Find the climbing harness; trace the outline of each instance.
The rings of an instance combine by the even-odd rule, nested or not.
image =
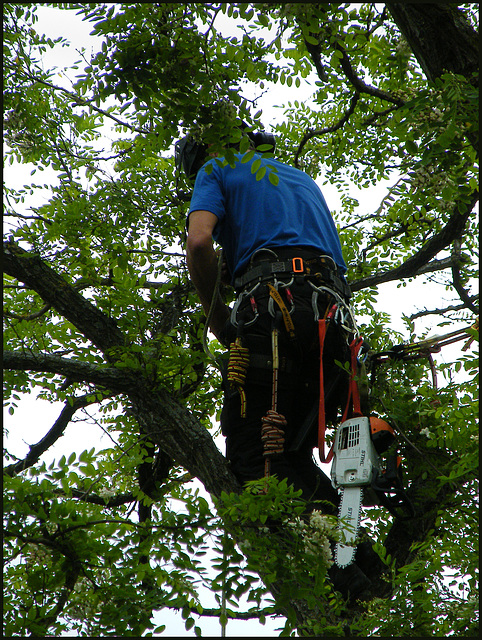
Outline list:
[[[336,265],[330,256],[281,258],[271,249],[263,249],[259,252],[264,255],[257,265],[253,259],[246,273],[235,280],[237,295],[230,317],[231,324],[237,331],[237,338],[230,346],[230,355],[228,369],[228,380],[239,390],[241,401],[241,416],[246,417],[246,400],[243,388],[246,378],[247,366],[264,368],[269,362],[272,372],[270,408],[262,419],[261,436],[265,461],[265,476],[269,477],[272,457],[284,452],[286,419],[277,409],[279,375],[281,368],[278,340],[280,329],[283,325],[292,344],[296,346],[295,326],[291,317],[295,309],[295,302],[291,289],[294,282],[298,284],[308,282],[312,289],[311,303],[315,320],[319,322],[320,352],[320,362],[322,362],[324,337],[330,322],[335,321],[344,329],[357,333],[352,312],[345,300],[351,295],[347,284],[336,275]],[[267,310],[272,319],[271,338],[271,363],[267,357],[240,351],[242,331],[257,321],[259,314],[256,298],[260,295],[268,297]],[[316,407],[320,434],[319,443],[324,442],[325,420],[325,395],[322,391],[320,405]],[[320,295],[325,306],[324,317],[320,319]],[[323,389],[323,368],[321,363],[319,384]],[[289,362],[283,357],[283,370],[289,371]],[[311,431],[311,423],[305,430]]]
[[[236,278],[234,285],[236,290],[240,290],[252,283],[288,276],[293,277],[316,276],[332,290],[338,291],[348,300],[351,296],[351,291],[345,280],[340,277],[337,272],[337,265],[330,256],[324,255],[308,258],[299,256],[283,260],[272,250],[264,248],[258,251],[273,254],[274,260],[262,260],[259,265],[250,267],[244,274]]]

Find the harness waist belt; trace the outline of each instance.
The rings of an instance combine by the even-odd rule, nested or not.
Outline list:
[[[304,260],[300,257],[295,257],[289,260],[279,261],[263,261],[257,266],[252,267],[242,275],[236,278],[234,285],[237,291],[248,284],[257,280],[261,281],[269,278],[274,275],[299,276],[312,276],[321,275],[322,279],[340,292],[347,298],[351,298],[351,292],[349,286],[343,279],[339,277],[334,268],[332,259],[328,257],[319,257],[308,261]]]

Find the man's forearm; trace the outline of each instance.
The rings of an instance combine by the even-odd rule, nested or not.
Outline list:
[[[187,249],[187,263],[191,279],[193,283],[205,313],[207,317],[210,312],[217,276],[218,263],[216,254],[211,244],[192,247],[188,244]],[[223,302],[219,294],[217,295],[210,323],[210,327],[217,338],[229,317],[229,308]]]

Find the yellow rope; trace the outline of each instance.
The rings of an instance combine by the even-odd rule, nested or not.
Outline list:
[[[289,312],[279,292],[268,282],[268,287],[270,291],[270,296],[274,299],[281,311],[285,327],[290,336],[290,337],[294,338],[295,334],[295,331],[293,322]]]
[[[241,339],[238,337],[230,346],[230,354],[228,364],[227,378],[232,384],[237,386],[238,391],[240,395],[241,405],[241,416],[242,418],[246,417],[246,397],[244,389],[244,386],[246,379],[247,370],[249,366],[249,353],[248,349],[242,346]]]

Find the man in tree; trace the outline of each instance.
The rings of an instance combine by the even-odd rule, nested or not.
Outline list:
[[[225,399],[221,421],[222,431],[226,438],[226,453],[233,471],[240,482],[258,479],[271,473],[301,489],[309,511],[315,508],[334,514],[340,498],[328,478],[314,462],[312,451],[316,444],[320,389],[320,381],[327,381],[323,386],[325,419],[335,420],[338,408],[345,399],[346,377],[334,360],[347,360],[347,335],[342,327],[352,322],[348,303],[350,292],[344,277],[346,269],[336,228],[322,193],[314,181],[306,173],[275,160],[264,158],[252,149],[247,154],[237,153],[234,165],[212,157],[200,171],[205,155],[201,146],[185,138],[179,146],[186,174],[197,175],[188,215],[187,262],[191,277],[213,332],[231,350],[225,381]],[[222,301],[216,290],[218,263],[212,239],[221,245],[232,285],[237,293],[232,312]],[[336,588],[352,595],[359,593],[371,583],[356,564],[341,572],[332,571]],[[327,326],[326,340],[320,338],[319,320],[333,315],[337,309],[339,314]],[[255,142],[266,142],[267,134],[250,135]],[[370,545],[362,547],[373,555]],[[320,356],[324,370],[320,374]]]

